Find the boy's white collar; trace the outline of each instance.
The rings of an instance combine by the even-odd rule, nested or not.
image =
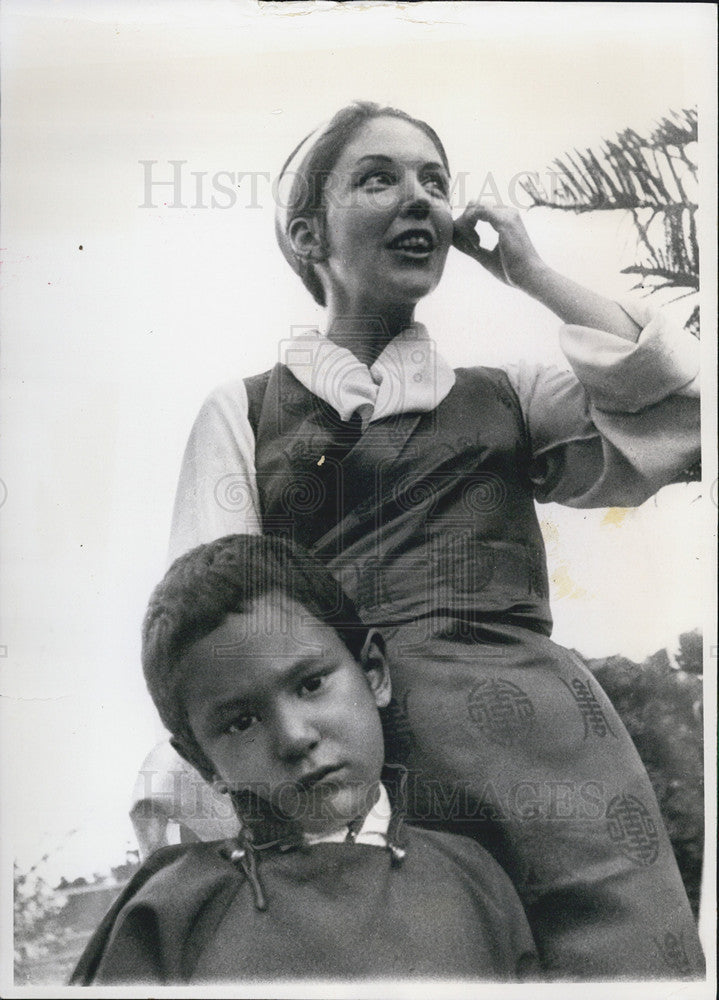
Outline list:
[[[281,360],[304,387],[332,406],[345,422],[358,411],[364,425],[390,416],[412,412],[430,412],[448,395],[455,382],[455,373],[438,353],[424,326],[420,323],[414,323],[390,341],[373,364],[369,367],[358,360],[349,349],[337,345],[316,330],[281,343]]]
[[[385,848],[387,844],[387,835],[391,814],[391,807],[387,791],[384,785],[379,784],[379,797],[365,819],[362,826],[354,839],[354,843],[363,844]],[[305,842],[309,844],[326,843],[341,843],[346,841],[349,828],[347,826],[327,834],[305,834]]]

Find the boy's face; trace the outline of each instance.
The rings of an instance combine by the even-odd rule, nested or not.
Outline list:
[[[194,736],[220,778],[234,790],[254,791],[269,803],[275,816],[296,820],[306,832],[321,833],[342,827],[369,809],[383,763],[384,748],[378,708],[390,702],[389,677],[380,648],[370,642],[362,669],[334,630],[318,622],[299,604],[281,595],[270,595],[243,614],[230,614],[218,628],[191,647],[181,659],[180,693]]]

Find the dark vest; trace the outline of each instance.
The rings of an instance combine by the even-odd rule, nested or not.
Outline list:
[[[319,556],[339,578],[365,620],[374,624],[397,624],[434,614],[471,622],[504,622],[549,634],[551,627],[544,546],[535,511],[530,477],[531,451],[519,402],[504,371],[486,368],[458,369],[454,388],[433,412],[403,414],[371,423],[362,434],[358,416],[344,423],[335,410],[304,387],[285,366],[278,364],[270,371],[246,380],[250,421],[255,434],[257,478],[264,532],[287,536]]]

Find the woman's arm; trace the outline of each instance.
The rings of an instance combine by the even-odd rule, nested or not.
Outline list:
[[[623,305],[601,297],[553,271],[540,259],[515,209],[488,209],[473,204],[455,224],[454,243],[503,282],[523,290],[551,309],[565,324],[560,333],[561,345],[573,372],[516,364],[507,371],[520,401],[532,449],[532,475],[537,499],[579,507],[638,505],[678,476],[699,458],[699,343],[688,332],[674,328],[664,315],[634,303]],[[474,230],[477,221],[488,221],[500,235],[493,251],[482,248]]]
[[[663,393],[660,399],[641,408],[614,404],[611,409],[602,409],[593,402],[591,390],[572,372],[521,364],[507,367],[507,374],[519,398],[531,448],[532,463],[529,471],[537,500],[581,508],[616,506],[629,507],[640,505],[664,486],[675,481],[699,459],[699,399],[651,379],[654,390]],[[612,382],[624,384],[624,378],[596,364],[596,376],[604,375],[606,389]],[[601,331],[575,327],[570,329],[596,335]],[[641,343],[635,351],[645,353]]]
[[[195,546],[232,533],[260,534],[262,530],[254,462],[254,435],[248,419],[247,393],[243,381],[237,381],[217,388],[204,403],[195,421],[184,454],[177,490],[171,530],[169,557],[171,561]]]
[[[587,289],[549,267],[538,254],[524,226],[521,215],[515,208],[492,208],[472,202],[460,218],[455,222],[454,241],[455,247],[475,259],[500,280],[523,291],[547,307],[565,323],[599,329],[631,341],[636,342],[641,329],[617,303]],[[474,227],[479,220],[489,223],[498,233],[497,246],[491,251],[482,248]]]

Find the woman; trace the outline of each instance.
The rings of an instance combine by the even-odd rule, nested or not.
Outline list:
[[[596,682],[570,653],[552,643],[546,564],[534,499],[587,507],[640,504],[695,459],[699,448],[696,343],[640,311],[602,298],[555,273],[539,258],[515,210],[471,205],[455,223],[449,210],[449,164],[440,140],[429,126],[395,110],[360,103],[344,109],[299,146],[283,170],[292,185],[287,209],[278,209],[277,234],[283,254],[326,312],[325,331],[287,341],[282,362],[270,372],[221,388],[210,397],[196,421],[184,459],[173,526],[173,554],[225,533],[262,531],[289,534],[324,560],[342,581],[365,619],[383,627],[396,694],[395,753],[417,778],[414,813],[484,839],[505,867],[521,895],[547,970],[581,978],[698,975],[702,968],[701,950],[679,875],[646,773],[623,726]],[[449,369],[414,316],[416,303],[438,284],[451,244],[496,276],[544,304],[563,321],[562,344],[573,370]],[[473,228],[482,219],[498,232],[495,251],[482,248]]]

